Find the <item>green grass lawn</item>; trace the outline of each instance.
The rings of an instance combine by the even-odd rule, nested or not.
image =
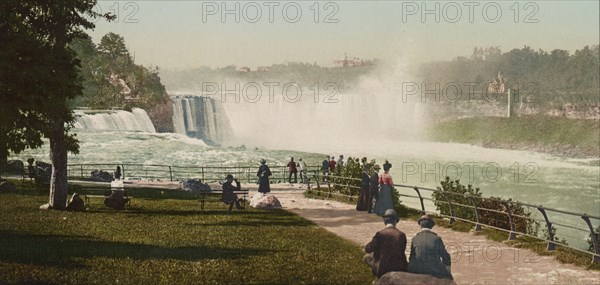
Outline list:
[[[93,284],[184,284],[188,283],[203,284],[369,284],[374,280],[368,267],[362,263],[363,252],[360,247],[348,241],[341,239],[297,215],[281,210],[266,211],[253,209],[228,215],[222,202],[209,202],[205,212],[201,212],[198,201],[189,196],[167,190],[143,189],[134,191],[132,206],[128,211],[110,210],[97,203],[86,212],[41,211],[37,208],[48,200],[47,194],[21,189],[14,193],[0,193],[0,283]]]

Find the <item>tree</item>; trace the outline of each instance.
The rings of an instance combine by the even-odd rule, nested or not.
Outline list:
[[[110,20],[115,18],[109,14],[101,15],[92,10],[97,0],[61,0],[53,1],[37,0],[15,1],[1,1],[2,22],[0,22],[2,71],[0,79],[6,87],[6,103],[1,111],[7,111],[0,132],[8,134],[0,138],[0,154],[5,153],[9,150],[17,152],[26,147],[38,148],[41,144],[41,136],[49,138],[51,151],[52,171],[48,208],[59,209],[66,208],[67,192],[67,154],[68,150],[78,153],[77,141],[74,135],[68,134],[74,118],[68,102],[83,92],[78,70],[81,62],[76,58],[75,53],[68,45],[73,39],[84,37],[83,29],[92,29],[95,25],[88,19],[100,17]]]

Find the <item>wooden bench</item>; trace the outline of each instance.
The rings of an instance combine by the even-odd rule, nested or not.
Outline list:
[[[36,175],[35,171],[35,167],[29,168],[29,166],[27,165],[25,165],[22,170],[22,183],[23,181],[23,184],[25,179],[29,179],[29,181],[31,184]]]
[[[201,210],[204,211],[205,202],[210,201],[215,201],[222,202],[222,189],[217,189],[210,192],[204,190],[198,194],[200,202]],[[238,197],[240,201],[241,210],[245,210],[249,191],[249,189],[242,189],[240,190],[235,190],[234,192]]]
[[[104,201],[105,199],[111,197],[106,195],[103,193],[115,191],[121,191],[119,190],[111,190],[107,188],[103,189],[95,189],[85,188],[84,191],[89,192],[102,192],[102,195],[96,194],[81,194],[81,196],[83,196],[86,206],[88,206],[94,204],[96,204],[91,202],[100,200],[100,204],[104,205]],[[124,195],[125,207],[126,210],[128,210],[131,203],[131,200],[135,197],[127,195],[125,191]]]

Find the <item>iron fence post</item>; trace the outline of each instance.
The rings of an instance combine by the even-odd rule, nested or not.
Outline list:
[[[170,179],[171,183],[173,181],[173,177],[172,170],[171,166],[167,167],[169,168]]]
[[[422,211],[421,211],[423,215],[426,214],[426,213],[424,205],[423,199],[419,190],[418,187],[415,186],[413,189],[417,192],[420,202],[421,208]]]
[[[580,217],[585,221],[588,226],[590,233],[592,243],[594,250],[594,254],[592,260],[593,263],[600,263],[600,243],[598,239],[598,234],[595,232],[593,227],[590,221],[588,216],[584,212],[584,215]]]
[[[450,217],[449,220],[449,224],[451,225],[453,224],[455,220],[454,218],[452,204],[448,196],[442,191],[440,191],[446,200],[448,204]]]
[[[506,212],[508,216],[510,226],[510,230],[511,230],[509,234],[508,240],[514,240],[516,239],[515,226],[512,216],[512,212],[510,208],[510,205],[506,202],[503,203],[506,208]]]
[[[545,220],[547,227],[549,239],[550,240],[547,245],[547,249],[548,251],[552,251],[555,250],[556,243],[555,245],[554,240],[554,233],[552,230],[552,224],[549,220],[544,208],[540,206],[541,207],[537,207],[538,211],[540,211],[542,214]]]
[[[481,231],[480,217],[479,215],[477,206],[475,202],[474,201],[473,197],[469,197],[471,196],[468,197],[471,203],[474,207],[475,214],[476,220],[475,230],[476,232]]]

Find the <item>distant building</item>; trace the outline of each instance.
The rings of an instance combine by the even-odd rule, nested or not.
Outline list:
[[[500,72],[498,72],[497,76],[491,81],[488,83],[488,87],[487,89],[488,93],[494,93],[501,94],[505,92],[505,79],[502,77]]]
[[[247,73],[251,71],[250,67],[243,66],[245,67],[241,67],[237,70],[242,73]]]
[[[355,67],[373,65],[375,61],[368,60],[364,60],[357,57],[348,57],[346,54],[343,59],[338,59],[333,61],[334,65],[337,67]]]

